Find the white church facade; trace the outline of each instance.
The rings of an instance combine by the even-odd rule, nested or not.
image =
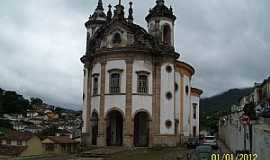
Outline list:
[[[199,103],[202,90],[193,88],[191,80],[195,72],[194,68],[185,62],[181,61],[180,54],[175,51],[174,40],[174,23],[176,19],[172,9],[166,6],[164,0],[157,0],[155,6],[149,12],[145,19],[146,19],[148,26],[147,32],[145,29],[134,23],[132,3],[130,3],[127,17],[125,17],[124,7],[120,2],[115,7],[113,13],[111,5],[105,15],[102,0],[99,0],[96,9],[85,24],[87,31],[87,42],[86,53],[81,59],[84,65],[83,113],[82,143],[86,145],[109,146],[131,146],[140,147],[161,145],[172,146],[183,143],[185,139],[191,136],[198,136],[199,132]]]

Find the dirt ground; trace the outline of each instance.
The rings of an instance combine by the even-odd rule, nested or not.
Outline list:
[[[117,155],[113,155],[112,160],[144,160],[142,159],[149,160],[185,160],[186,158],[187,153],[189,152],[186,148],[182,147],[177,147],[175,148],[168,148],[150,149],[136,149],[132,151],[128,151],[116,154]]]
[[[78,157],[78,155],[58,155],[60,156],[55,155],[53,156],[35,157],[29,158],[32,160],[186,160],[187,155],[190,151],[184,147],[176,147],[172,148],[151,148],[153,149],[145,148],[138,148],[121,152],[116,153],[111,156],[111,158],[105,158],[107,159],[100,158],[96,158]],[[18,158],[18,160],[28,160],[27,158],[23,159]]]

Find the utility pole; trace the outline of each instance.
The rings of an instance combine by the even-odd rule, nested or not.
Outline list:
[[[246,123],[244,126],[244,151],[245,153],[247,149],[246,148]]]

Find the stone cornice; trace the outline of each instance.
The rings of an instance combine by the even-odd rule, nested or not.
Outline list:
[[[136,74],[149,75],[151,73],[147,71],[142,71],[144,70],[140,71],[136,71]]]

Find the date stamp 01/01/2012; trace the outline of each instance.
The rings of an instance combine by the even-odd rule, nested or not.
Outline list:
[[[257,154],[236,154],[238,155],[232,154],[212,154],[210,158],[210,160],[257,160],[258,156]]]

